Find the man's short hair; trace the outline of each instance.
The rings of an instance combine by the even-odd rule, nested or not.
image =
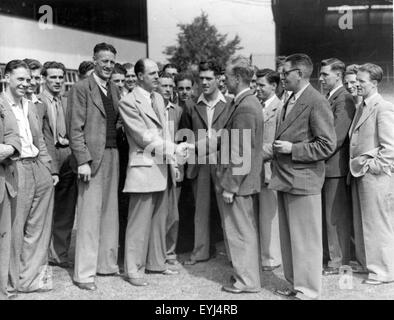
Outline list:
[[[125,68],[119,63],[115,63],[114,68],[112,74],[121,74],[126,75],[127,72]]]
[[[239,76],[245,84],[249,84],[251,81],[255,72],[253,67],[250,63],[250,59],[246,57],[242,56],[238,56],[230,60],[229,65],[234,75]]]
[[[85,61],[81,62],[78,68],[78,72],[80,76],[85,76],[87,72],[94,69],[94,63],[91,61]]]
[[[193,75],[189,72],[180,72],[182,73],[177,74],[174,79],[175,85],[177,86],[180,81],[187,80],[191,81],[192,87],[194,84],[194,79]]]
[[[267,68],[263,69],[259,69],[256,73],[256,77],[259,78],[265,77],[268,83],[273,84],[275,83],[278,87],[280,80],[280,74],[274,70]]]
[[[358,70],[360,66],[361,65],[354,64],[352,64],[346,67],[344,75],[347,75],[352,74],[356,75]]]
[[[175,64],[171,63],[167,63],[169,64],[164,65],[162,69],[163,74],[167,68],[172,68],[177,70],[178,72],[178,68]]]
[[[342,78],[345,72],[345,63],[340,60],[336,58],[328,58],[330,59],[325,59],[321,61],[321,66],[330,66],[331,70],[334,71],[340,71]]]
[[[64,76],[66,73],[66,69],[63,63],[54,61],[48,61],[44,63],[41,73],[43,76],[47,76],[47,70],[50,69],[59,69],[63,70]]]
[[[35,70],[40,69],[42,68],[42,64],[37,60],[28,58],[26,58],[22,60],[28,65],[28,66],[31,71]]]
[[[286,59],[286,56],[282,56],[284,55],[280,56],[277,56],[276,59],[276,71],[279,67],[283,66],[284,63]]]
[[[168,78],[173,79],[173,77],[170,73],[166,72],[162,72],[159,77],[160,78]]]
[[[366,72],[370,74],[370,79],[372,80],[376,80],[379,84],[383,78],[383,71],[381,67],[375,64],[369,63],[365,63],[359,67],[358,71]]]
[[[293,68],[299,68],[302,72],[304,78],[308,79],[311,77],[313,70],[313,64],[311,59],[308,55],[300,53],[295,53],[297,54],[293,54],[286,57],[285,62],[290,62]]]
[[[101,51],[109,51],[116,55],[117,53],[116,49],[110,44],[104,42],[102,43],[96,44],[93,51],[94,53],[94,55]]]
[[[4,70],[4,74],[8,74],[12,73],[12,71],[21,67],[24,68],[28,70],[30,70],[30,69],[27,63],[22,60],[19,60],[15,59],[17,60],[12,60],[7,63]]]
[[[134,64],[128,62],[126,63],[125,63],[122,65],[124,69],[125,68],[127,70],[134,68]]]
[[[204,71],[213,71],[214,75],[216,76],[220,75],[221,71],[221,69],[217,63],[213,61],[201,61],[199,65],[199,72]]]
[[[140,73],[144,73],[145,71],[145,64],[144,59],[139,59],[134,66],[134,71],[137,77],[138,77],[139,72]]]

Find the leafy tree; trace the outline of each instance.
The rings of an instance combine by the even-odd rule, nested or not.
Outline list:
[[[194,18],[191,24],[180,24],[176,25],[182,30],[178,33],[177,45],[167,46],[163,53],[170,56],[169,61],[180,67],[182,70],[191,69],[201,61],[213,60],[221,66],[224,66],[231,56],[238,50],[242,49],[239,36],[237,34],[231,41],[227,41],[227,34],[220,34],[215,26],[209,23],[207,14],[202,12],[200,16]]]

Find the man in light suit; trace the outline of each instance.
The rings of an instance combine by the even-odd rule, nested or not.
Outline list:
[[[118,200],[117,193],[119,177],[119,158],[116,140],[116,133],[119,117],[118,109],[119,91],[109,79],[114,68],[116,51],[112,45],[105,43],[100,43],[93,48],[95,69],[89,77],[76,83],[71,89],[68,97],[67,120],[70,147],[72,152],[71,166],[78,175],[77,222],[75,264],[73,280],[79,288],[87,290],[96,290],[95,275],[118,275],[119,268],[117,264],[118,244]]]
[[[197,99],[197,103],[190,106],[190,108],[185,108],[181,120],[181,128],[186,128],[192,130],[195,137],[204,143],[203,140],[208,141],[207,137],[211,137],[214,133],[223,128],[227,110],[231,103],[230,99],[224,97],[218,88],[221,69],[213,62],[201,62],[199,68],[199,76],[202,93]],[[201,159],[193,164],[189,162],[186,173],[186,177],[193,180],[192,184],[195,201],[194,230],[194,247],[189,259],[183,262],[186,265],[193,265],[199,262],[205,261],[210,258],[210,249],[213,245],[210,240],[210,220],[213,215],[213,210],[211,210],[211,199],[216,196],[212,187],[216,169],[216,163],[214,163],[215,154],[212,153],[209,157],[205,156],[205,159]],[[205,136],[201,137],[202,132]]]
[[[380,66],[370,63],[366,63],[359,68],[357,74],[357,89],[358,95],[363,97],[363,102],[357,110],[350,131],[350,166],[356,251],[362,259],[358,261],[369,270],[368,278],[363,283],[371,285],[377,285],[394,281],[394,226],[393,222],[394,206],[394,132],[393,128],[394,118],[394,105],[381,97],[378,92],[378,83],[383,79],[383,72]]]
[[[260,291],[261,286],[260,282],[258,224],[256,220],[258,209],[258,197],[261,187],[263,160],[262,150],[263,136],[263,117],[260,103],[249,87],[254,71],[247,57],[236,57],[228,63],[226,70],[226,75],[229,92],[235,95],[234,102],[226,112],[228,117],[223,130],[229,140],[224,139],[221,134],[220,162],[217,168],[215,183],[216,195],[221,216],[224,233],[232,263],[234,273],[233,278],[233,283],[222,287],[222,290],[231,293],[256,292]],[[229,155],[229,164],[225,159]]]
[[[37,110],[43,124],[42,129],[47,148],[52,160],[52,173],[59,182],[56,184],[51,245],[49,253],[49,264],[56,265],[66,268],[71,268],[73,264],[69,261],[68,252],[70,247],[72,230],[74,222],[76,202],[77,198],[77,177],[70,166],[71,154],[66,127],[66,115],[67,99],[61,96],[61,92],[65,77],[65,67],[61,62],[49,61],[44,64],[42,71],[44,82],[44,91],[38,96],[42,103],[37,105]]]
[[[334,127],[333,114],[326,99],[310,85],[309,80],[313,70],[312,60],[306,54],[294,54],[287,57],[283,67],[282,77],[285,89],[293,92],[291,98],[284,104],[275,136],[273,147],[274,155],[271,180],[268,187],[278,191],[278,205],[279,223],[283,269],[286,280],[290,282],[291,288],[283,290],[277,289],[275,293],[282,296],[300,299],[318,299],[321,293],[322,263],[322,224],[321,191],[323,185],[325,173],[325,160],[333,154],[336,146],[336,137]]]
[[[346,183],[346,178],[349,171],[349,139],[348,135],[350,127],[355,111],[355,106],[352,97],[343,86],[342,81],[345,70],[345,64],[341,61],[335,58],[332,58],[321,61],[320,80],[333,113],[337,142],[336,152],[326,161],[325,180],[322,191],[322,201],[323,217],[326,221],[326,229],[329,261],[323,271],[323,275],[339,274],[339,268],[343,265],[349,265],[350,259],[351,231],[352,212],[350,190]]]
[[[8,86],[1,99],[12,111],[17,121],[21,143],[20,157],[16,161],[18,177],[18,195],[16,201],[15,217],[12,227],[12,244],[9,274],[9,286],[11,290],[22,292],[43,292],[52,290],[52,283],[48,281],[50,272],[48,265],[48,250],[50,241],[53,209],[54,185],[57,181],[51,177],[51,159],[47,151],[41,128],[41,123],[34,104],[24,97],[27,88],[31,77],[28,65],[20,60],[12,60],[5,66],[5,76]]]
[[[135,286],[144,286],[148,285],[143,276],[144,272],[157,273],[168,275],[176,275],[179,271],[168,268],[166,264],[166,225],[168,213],[169,188],[175,185],[175,167],[173,162],[175,155],[182,156],[186,150],[183,145],[177,146],[171,141],[170,132],[165,117],[165,108],[162,96],[155,91],[159,85],[158,78],[158,68],[155,62],[149,59],[140,59],[135,65],[135,70],[138,80],[138,85],[120,101],[120,112],[129,145],[129,161],[126,180],[123,192],[130,193],[128,224],[126,231],[125,254],[125,265],[126,281]]]
[[[262,110],[264,122],[263,147],[263,170],[265,172],[259,199],[259,230],[260,242],[261,264],[263,271],[271,271],[280,266],[281,260],[279,230],[277,199],[277,191],[267,188],[271,177],[271,161],[273,157],[272,147],[275,137],[275,133],[277,125],[277,121],[282,109],[282,103],[275,93],[280,81],[280,74],[270,69],[263,69],[256,72],[257,97],[262,104]]]
[[[21,149],[21,142],[19,136],[19,131],[16,119],[12,111],[6,103],[0,97],[0,300],[12,299],[17,296],[8,294],[7,289],[10,257],[11,245],[11,231],[13,216],[15,213],[15,203],[12,199],[16,197],[17,191],[17,178],[15,164],[13,160],[20,155]]]

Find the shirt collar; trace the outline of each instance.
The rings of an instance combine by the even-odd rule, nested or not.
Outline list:
[[[29,100],[23,96],[21,100],[22,106],[15,103],[15,101],[5,92],[4,91],[4,96],[10,105],[11,107],[15,107],[20,108],[23,110],[25,110],[28,104]]]
[[[51,94],[48,90],[45,89],[43,92],[43,96],[44,95],[51,101],[49,102],[53,102],[53,101],[55,97],[55,96]]]
[[[166,106],[166,108],[167,110],[171,108],[175,108],[175,105],[171,102],[169,100]]]
[[[378,94],[378,92],[375,93],[371,96],[367,97],[369,98],[364,99],[364,102],[367,107],[371,102]]]
[[[296,93],[294,94],[294,98],[293,96],[294,101],[297,101],[298,99],[309,85],[311,84],[309,83],[307,84],[300,90]]]
[[[340,85],[333,89],[329,92],[329,98],[331,98],[336,91],[340,89],[343,85],[341,83]]]
[[[136,86],[134,90],[140,91],[141,94],[149,101],[151,101],[151,95],[153,92],[151,93],[144,89],[140,86]]]
[[[97,76],[95,72],[93,72],[93,76],[97,84],[104,89],[107,90],[107,83],[109,83],[105,80],[104,80]]]
[[[275,98],[275,94],[273,94],[271,98],[267,99],[264,103],[265,107],[269,106],[274,100]]]
[[[221,101],[225,103],[226,103],[226,100],[223,94],[219,91],[218,90],[218,95],[216,99],[213,101],[209,103],[205,98],[205,97],[202,93],[199,97],[197,101],[197,103],[203,102],[206,105],[212,108],[213,107],[215,107],[218,102]]]
[[[249,89],[250,91],[250,88],[246,88],[242,90],[234,97],[234,102],[236,102],[242,94],[248,91]]]

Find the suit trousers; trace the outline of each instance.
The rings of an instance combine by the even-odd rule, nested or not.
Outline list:
[[[96,273],[105,274],[111,274],[119,271],[117,263],[119,223],[118,208],[118,199],[117,195],[119,176],[119,157],[117,148],[106,148],[100,165],[96,173],[87,183],[80,180],[78,184],[77,219],[76,245],[74,275],[74,281],[81,283],[86,283],[93,282],[95,277]]]
[[[274,190],[268,189],[265,184],[261,189],[259,196],[259,229],[260,243],[261,261],[261,265],[271,267],[281,265],[281,258],[278,215],[277,192]]]
[[[11,255],[9,275],[10,275],[9,282],[11,289],[23,292],[30,292],[39,289],[47,288],[47,272],[48,252],[50,241],[54,199],[54,189],[51,174],[47,167],[39,160],[22,160],[16,161],[18,173],[18,194],[16,200],[16,215],[12,226]]]
[[[166,271],[166,227],[169,208],[169,190],[167,187],[164,191],[148,193],[130,193],[128,222],[126,231],[125,254],[125,268],[126,276],[130,278],[142,278],[144,273],[145,269],[153,271]]]
[[[167,260],[172,259],[176,259],[176,255],[175,251],[178,238],[179,224],[179,218],[178,203],[180,191],[180,187],[176,187],[170,184],[168,192],[169,199],[168,200],[168,213],[166,225],[166,245],[167,251],[166,258]]]
[[[338,268],[343,265],[348,265],[350,261],[351,229],[351,218],[352,214],[351,197],[349,188],[346,184],[346,177],[340,177],[336,178],[326,178],[322,190],[322,202],[323,216],[326,221],[327,240],[329,255],[328,267]]]
[[[2,203],[0,203],[0,300],[7,299],[7,287],[9,267],[11,247],[11,202],[9,197],[8,192],[5,187],[4,193],[4,197]]]
[[[284,276],[292,284],[294,292],[295,290],[302,299],[303,295],[307,298],[316,299],[320,296],[322,284],[322,216],[321,195],[296,195],[278,191],[278,203],[279,225]]]
[[[360,263],[369,270],[369,279],[372,279],[387,282],[394,281],[394,176],[389,176],[385,174],[375,175],[368,172],[363,176],[358,178],[352,178],[351,182],[353,206],[353,215],[355,238],[356,256]]]
[[[72,230],[74,223],[76,202],[78,193],[77,190],[77,176],[73,171],[70,165],[70,158],[71,152],[69,148],[56,148],[56,153],[60,167],[59,174],[59,181],[55,188],[55,197],[53,218],[52,235],[51,244],[49,254],[49,260],[58,263],[68,262],[68,253],[70,246]]]
[[[233,203],[229,204],[225,203],[221,194],[217,194],[218,206],[222,220],[223,230],[226,236],[228,247],[232,261],[235,281],[234,286],[239,289],[251,292],[257,292],[261,289],[259,263],[260,259],[259,254],[258,226],[257,222],[258,202],[258,195],[240,196],[234,196]]]

